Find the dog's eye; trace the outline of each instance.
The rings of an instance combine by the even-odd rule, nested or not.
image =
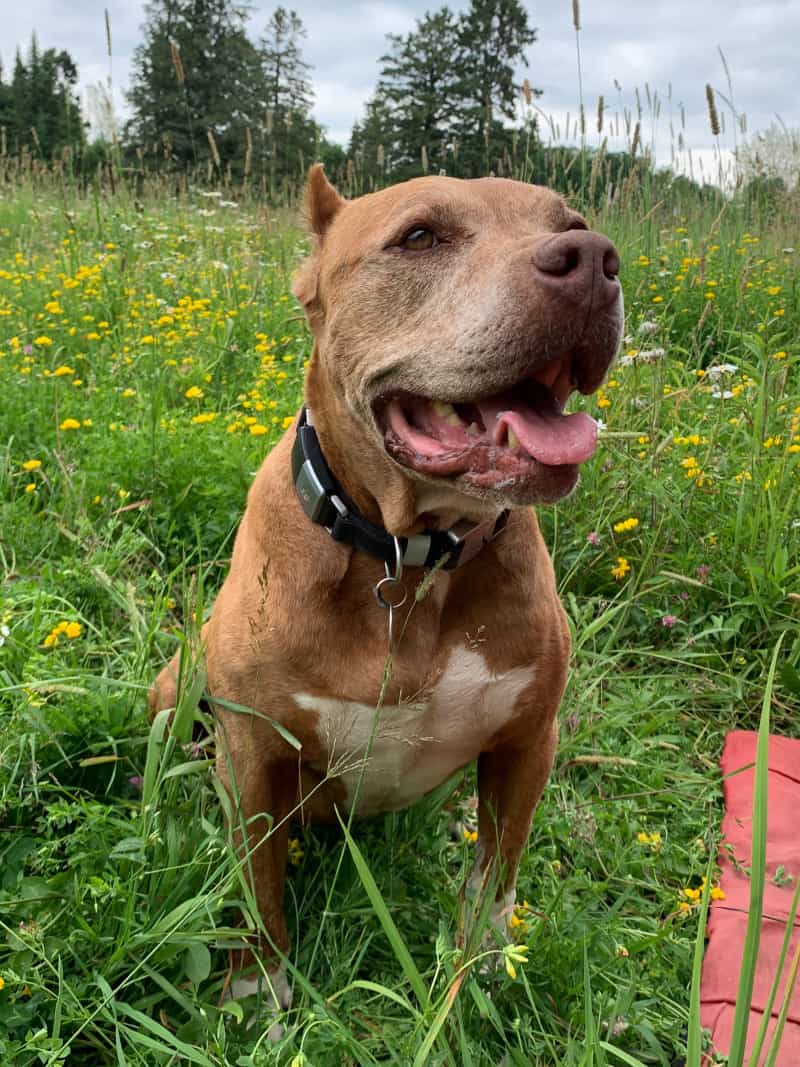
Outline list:
[[[405,249],[411,251],[422,251],[427,250],[435,246],[438,242],[435,234],[429,229],[420,227],[413,230],[400,242],[400,246]]]
[[[568,231],[573,230],[579,230],[586,231],[588,228],[587,224],[581,219],[576,218],[576,219],[571,220],[567,228]]]

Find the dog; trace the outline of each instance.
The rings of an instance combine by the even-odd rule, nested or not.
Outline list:
[[[304,205],[314,245],[293,283],[314,338],[302,412],[264,461],[249,492],[229,571],[202,634],[209,700],[217,716],[217,774],[240,808],[240,841],[266,936],[251,948],[262,960],[276,1009],[288,1009],[291,994],[282,959],[289,947],[283,901],[290,818],[332,821],[337,813],[365,815],[407,807],[477,759],[478,841],[472,888],[496,872],[495,921],[512,911],[518,863],[556,752],[558,710],[567,675],[571,639],[548,554],[531,505],[557,502],[574,490],[580,467],[596,451],[597,425],[587,414],[563,412],[571,392],[591,393],[599,387],[618,350],[624,320],[617,251],[554,191],[506,179],[417,178],[349,201],[340,196],[317,163],[309,172]],[[155,680],[149,699],[152,712],[176,706],[178,655]],[[257,991],[259,978],[243,976],[231,986],[236,998]],[[232,955],[232,970],[253,969],[249,948]],[[388,651],[393,670],[381,693]],[[403,599],[424,581],[424,595]]]

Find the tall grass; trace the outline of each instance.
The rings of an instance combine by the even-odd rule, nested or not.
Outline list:
[[[195,635],[226,571],[232,538],[253,473],[298,405],[310,340],[289,290],[292,269],[307,246],[292,209],[301,183],[277,207],[257,180],[239,181],[222,166],[171,174],[149,150],[127,171],[119,159],[107,159],[86,184],[71,160],[0,159],[0,807],[4,829],[0,875],[0,1060],[17,1065],[355,1063],[661,1064],[702,1062],[697,986],[706,916],[696,890],[714,884],[721,793],[717,761],[727,729],[761,725],[755,808],[764,815],[766,729],[797,735],[800,659],[798,485],[800,295],[796,263],[797,202],[689,190],[679,181],[657,182],[640,153],[649,116],[604,104],[598,135],[620,137],[636,160],[618,184],[603,139],[582,153],[521,138],[507,173],[550,177],[616,241],[622,253],[629,331],[616,370],[587,409],[605,422],[600,455],[572,500],[540,513],[573,632],[574,663],[561,715],[561,748],[521,866],[512,945],[483,941],[490,892],[471,905],[458,896],[474,856],[469,834],[452,840],[453,819],[469,826],[472,774],[461,775],[411,810],[335,831],[297,829],[287,895],[294,1002],[280,1046],[246,1026],[249,1005],[222,1000],[229,947],[259,928],[249,885],[221,815],[229,801],[213,775],[212,725],[201,708],[202,675],[190,668]],[[185,683],[178,715],[147,725],[143,697],[155,669],[184,641]],[[755,943],[745,959],[733,1062],[744,1063],[741,1031]],[[753,922],[759,917],[763,818],[754,837]],[[371,177],[352,160],[344,179],[350,193],[371,188]],[[786,943],[780,964],[797,976]],[[651,117],[661,104],[647,92]]]

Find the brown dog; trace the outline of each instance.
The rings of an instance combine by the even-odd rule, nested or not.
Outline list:
[[[369,814],[408,806],[474,759],[478,760],[479,836],[474,886],[493,863],[499,877],[497,915],[511,909],[520,855],[555,753],[557,710],[565,683],[570,643],[550,560],[530,504],[558,501],[576,486],[579,465],[596,449],[596,425],[587,415],[562,413],[571,391],[591,392],[599,386],[618,348],[623,318],[616,251],[557,195],[541,187],[500,179],[423,178],[345,202],[315,165],[309,176],[305,206],[316,244],[294,283],[316,341],[306,383],[307,410],[266,458],[250,491],[227,577],[203,634],[209,695],[256,711],[249,716],[218,704],[218,774],[242,807],[255,896],[269,937],[261,947],[274,998],[286,1008],[291,994],[277,953],[288,951],[283,895],[290,817],[332,819],[335,809]],[[393,611],[393,669],[377,727],[370,742],[388,649],[386,602],[426,578],[427,595]],[[153,710],[176,705],[175,659],[158,677],[150,696]],[[238,980],[233,995],[254,992],[257,980]],[[269,721],[287,729],[301,744],[299,753]]]

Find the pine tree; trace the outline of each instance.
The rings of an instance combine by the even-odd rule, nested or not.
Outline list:
[[[520,0],[472,0],[468,11],[457,18],[446,7],[417,21],[416,29],[406,36],[388,35],[390,50],[382,59],[380,79],[364,120],[355,126],[351,138],[351,156],[368,180],[400,179],[441,169],[458,176],[474,177],[491,172],[508,175],[522,171],[519,143],[530,149],[536,134],[536,123],[529,113],[520,126],[517,111],[522,99],[522,86],[515,84],[515,71],[520,63],[526,64],[525,50],[536,38]],[[378,146],[382,149],[383,167],[375,165]],[[538,90],[527,88],[532,97],[540,94]]]
[[[259,115],[263,88],[258,53],[245,32],[245,9],[227,0],[150,0],[147,6],[143,41],[134,52],[132,84],[128,97],[135,113],[127,129],[128,138],[149,145],[161,142],[180,163],[218,161],[222,164],[245,161],[246,128],[254,126]]]
[[[471,0],[469,9],[462,17],[459,24],[459,130],[461,169],[469,174],[487,173],[510,156],[514,140],[513,133],[501,120],[514,120],[520,97],[520,87],[515,82],[514,73],[516,64],[527,64],[525,49],[536,40],[536,31],[529,26],[527,12],[519,0]]]
[[[2,65],[2,61],[0,59],[0,151],[2,151],[2,144],[8,145],[9,134],[12,120],[12,102],[11,87],[5,83]]]
[[[382,66],[373,112],[389,118],[391,123],[384,133],[385,149],[389,148],[393,169],[399,177],[446,167],[448,154],[452,150],[452,141],[458,109],[458,69],[454,61],[458,48],[458,24],[448,7],[433,14],[428,13],[407,36],[389,35],[390,52],[381,59]]]
[[[298,15],[279,6],[268,22],[260,48],[261,73],[263,84],[263,118],[260,129],[265,170],[269,177],[269,188],[274,191],[302,180],[309,164],[317,157],[321,131],[310,116],[313,94],[309,76],[310,66],[303,59],[300,44],[307,33]]]
[[[354,124],[347,153],[354,165],[360,191],[370,191],[385,184],[387,176],[394,176],[398,166],[399,144],[394,120],[388,100],[383,92],[377,89],[366,105],[364,120]]]
[[[68,52],[51,48],[41,52],[33,34],[26,63],[17,49],[11,85],[0,90],[0,95],[5,98],[4,108],[5,120],[1,123],[7,126],[7,141],[10,149],[16,151],[28,150],[44,159],[49,160],[66,146],[79,150],[85,143],[85,132],[75,91],[78,76],[77,67]]]

